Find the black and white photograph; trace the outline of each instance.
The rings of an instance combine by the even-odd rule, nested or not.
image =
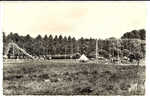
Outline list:
[[[58,2],[0,2],[1,8],[2,25],[1,27],[2,31],[3,49],[2,47],[3,63],[3,68],[2,70],[3,74],[2,81],[3,95],[8,96],[16,95],[51,96],[55,96],[59,95],[64,96],[144,96],[146,90],[145,86],[146,78],[146,66],[145,62],[146,54],[146,29],[147,9],[146,2],[121,2],[117,1],[105,2]]]

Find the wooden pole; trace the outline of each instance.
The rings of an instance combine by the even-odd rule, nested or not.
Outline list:
[[[12,49],[13,53],[13,59],[14,57],[14,45],[12,45],[13,51]],[[13,44],[13,41],[12,42]]]

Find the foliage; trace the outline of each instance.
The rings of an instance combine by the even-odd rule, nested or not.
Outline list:
[[[123,39],[127,39],[125,38],[130,39],[138,39],[145,40],[146,31],[143,29],[139,29],[141,30],[134,30],[130,32],[125,33],[121,38]]]
[[[14,42],[24,49],[30,54],[35,56],[46,55],[68,55],[72,54],[72,55],[77,53],[84,54],[90,57],[95,57],[96,47],[96,39],[91,39],[93,38],[87,39],[82,37],[79,39],[78,40],[74,37],[68,36],[68,37],[60,35],[56,35],[53,37],[50,33],[49,37],[48,35],[46,35],[43,37],[40,35],[34,38],[29,35],[29,34],[25,36],[21,36],[16,33],[10,32],[6,37],[5,32],[3,32],[3,44],[4,42],[3,51],[3,55],[5,51],[9,42]],[[119,40],[113,37],[104,40],[100,39],[98,41],[98,47],[99,55],[104,57],[107,58],[111,55],[112,56],[116,57],[118,55],[123,56],[127,56],[130,54],[128,53],[134,52],[132,53],[140,52],[140,55],[142,55],[142,57],[145,57],[145,42],[144,38],[145,30],[143,29],[139,30],[134,30],[131,32],[126,33],[120,38],[123,38]],[[138,38],[141,37],[140,40],[134,38]]]

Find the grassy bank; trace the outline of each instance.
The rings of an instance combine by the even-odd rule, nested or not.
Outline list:
[[[4,64],[3,73],[3,91],[4,95],[144,95],[145,91],[144,89],[145,77],[145,66],[127,65],[108,65],[92,63],[69,63],[59,62],[59,63],[51,61],[41,62],[36,61],[32,61],[30,62],[11,64]],[[133,84],[138,84],[136,90],[129,91]]]

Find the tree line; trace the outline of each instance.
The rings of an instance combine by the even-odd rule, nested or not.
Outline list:
[[[95,57],[96,43],[96,39],[90,38],[89,39],[81,37],[80,39],[76,39],[75,37],[68,36],[68,37],[60,35],[58,36],[59,35],[52,36],[51,34],[49,35],[50,36],[46,35],[43,37],[40,35],[34,38],[29,35],[29,34],[25,36],[22,36],[17,33],[10,32],[6,37],[6,35],[4,31],[3,34],[3,53],[4,55],[7,48],[8,43],[12,42],[12,41],[25,50],[30,54],[34,56],[47,55],[67,55],[80,54],[84,54],[88,56],[89,57]],[[125,33],[119,40],[113,37],[104,40],[102,39],[98,39],[98,54],[103,57],[108,58],[111,56],[116,57],[119,55],[120,57],[127,56],[132,53],[135,54],[137,53],[141,55],[139,56],[145,57],[145,33],[146,33],[144,29],[140,29],[142,30],[138,30]],[[138,35],[138,36],[135,35],[139,34]]]
[[[146,32],[144,29],[139,29],[141,30],[132,30],[134,31],[124,33],[122,37],[120,38],[125,39],[125,38],[132,39],[138,39],[145,40]]]

